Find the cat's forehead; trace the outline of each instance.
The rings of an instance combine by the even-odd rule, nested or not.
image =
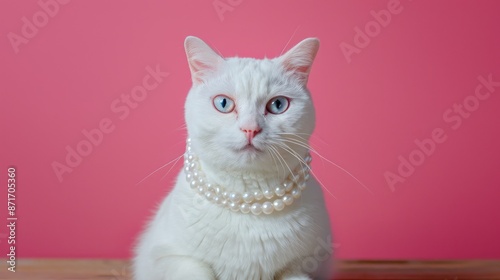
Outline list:
[[[277,75],[276,70],[280,69],[278,63],[274,60],[269,59],[265,59],[243,58],[234,57],[232,58],[227,58],[226,61],[227,70],[230,70],[231,72],[240,74],[242,77],[259,76],[262,78],[270,77],[273,73]]]
[[[236,94],[250,95],[256,97],[270,94],[272,92],[273,88],[280,84],[280,80],[283,72],[279,65],[274,60],[266,59],[238,58],[227,58],[226,73],[229,75]]]

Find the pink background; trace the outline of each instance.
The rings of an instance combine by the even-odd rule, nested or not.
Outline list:
[[[183,107],[190,80],[182,42],[187,35],[200,36],[226,56],[278,56],[289,40],[288,48],[307,37],[319,37],[321,47],[312,71],[309,85],[317,108],[318,122],[312,143],[320,153],[357,177],[370,191],[340,169],[315,155],[312,168],[336,199],[326,194],[340,259],[444,259],[500,258],[500,86],[477,106],[456,130],[443,117],[444,112],[467,99],[472,107],[479,75],[500,82],[500,1],[400,1],[399,14],[393,14],[390,21],[347,61],[340,47],[341,42],[354,45],[355,28],[374,27],[372,11],[387,9],[388,1],[228,1],[235,5],[219,18],[212,1],[88,1],[60,4],[58,12],[25,44],[19,45],[17,54],[8,38],[9,31],[21,35],[24,16],[33,22],[33,15],[42,10],[37,1],[1,1],[0,6],[0,116],[1,124],[0,217],[3,224],[6,219],[7,166],[17,166],[18,257],[67,257],[130,258],[133,243],[153,209],[170,189],[180,163],[162,180],[167,168],[136,184],[157,168],[182,154],[184,146]],[[447,137],[404,182],[397,183],[392,190],[383,176],[386,171],[397,173],[400,155],[407,158],[417,147],[414,141],[430,137],[434,128],[441,128]],[[85,139],[81,131],[95,129],[104,118],[109,118],[115,128],[69,173],[64,173],[60,182],[52,168],[53,161],[64,163],[68,145],[74,148]],[[157,66],[169,75],[122,120],[110,107],[113,102],[139,85],[148,73],[144,68]],[[0,251],[6,255],[6,226],[0,226]]]

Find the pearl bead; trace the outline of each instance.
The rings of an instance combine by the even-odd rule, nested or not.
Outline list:
[[[194,178],[197,179],[199,176],[199,171],[195,171],[192,173]]]
[[[268,201],[267,201],[262,204],[262,211],[266,214],[270,214],[274,211],[274,207],[272,203]]]
[[[290,192],[294,186],[293,182],[292,182],[288,180],[283,184],[283,185],[285,189],[286,192]]]
[[[225,199],[223,199],[221,203],[222,206],[226,207],[228,205],[228,201]]]
[[[301,190],[304,190],[306,187],[306,183],[303,181],[298,184],[298,188]]]
[[[187,158],[188,158],[188,161],[192,162],[194,160],[194,156],[190,154],[189,154]]]
[[[312,162],[312,157],[309,155],[307,155],[304,159],[306,163],[308,163]]]
[[[205,185],[205,179],[203,177],[199,177],[198,180],[198,184],[203,185]]]
[[[205,184],[208,191],[210,191],[215,192],[215,191],[212,184],[210,183],[206,183],[208,184]]]
[[[196,180],[192,180],[190,183],[190,187],[192,188],[196,188],[198,185]]]
[[[185,173],[191,172],[189,171],[191,170],[189,166],[186,165],[184,168]]]
[[[187,140],[186,140],[189,145],[192,141],[191,138],[187,138]]]
[[[284,209],[285,205],[282,199],[276,199],[273,203],[274,209],[278,211],[280,211]]]
[[[258,215],[262,213],[262,207],[260,203],[254,203],[250,208],[251,212],[256,215]]]
[[[188,166],[190,170],[195,170],[197,168],[196,163],[193,162],[188,165]]]
[[[263,193],[264,197],[268,198],[266,199],[272,199],[270,198],[274,197],[274,192],[269,189],[265,189]]]
[[[260,200],[264,198],[262,197],[264,197],[262,192],[257,190],[258,191],[254,191],[254,194],[253,194],[256,200]]]
[[[285,205],[289,206],[290,205],[294,202],[294,199],[292,195],[288,194],[284,195],[282,199]]]
[[[302,176],[307,173],[307,172],[306,168],[301,168],[298,173],[299,176]]]
[[[218,186],[217,185],[214,189],[217,194],[221,194],[222,190],[222,188]]]
[[[294,198],[296,199],[300,198],[301,194],[301,193],[300,189],[296,188],[294,188],[291,193]]]
[[[191,173],[186,173],[186,181],[187,179],[188,183],[192,183],[191,182],[193,179],[193,177]]]
[[[226,199],[228,198],[228,192],[227,191],[223,191],[222,193],[222,197]]]
[[[233,211],[235,212],[239,211],[240,207],[240,205],[239,204],[234,202],[230,202],[229,204],[229,208]]]
[[[240,206],[240,210],[242,213],[246,213],[245,214],[250,212],[250,205],[247,203],[242,203]]]
[[[229,194],[229,199],[232,201],[237,203],[241,201],[241,195],[237,193],[232,192],[230,193]]]
[[[214,199],[215,197],[215,193],[214,193],[210,191],[206,191],[205,193],[205,197],[210,201]]]
[[[275,191],[276,195],[280,197],[284,195],[285,193],[285,188],[283,187],[276,187]]]
[[[242,198],[246,203],[250,203],[253,202],[254,198],[253,194],[249,192],[245,192],[244,194],[243,192]]]
[[[222,199],[218,196],[214,196],[213,200],[216,204],[220,204],[222,201]]]
[[[200,185],[199,187],[198,185],[198,191],[201,195],[202,194],[206,191],[206,188],[205,187]]]

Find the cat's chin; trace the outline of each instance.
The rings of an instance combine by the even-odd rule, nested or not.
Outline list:
[[[237,148],[233,150],[236,155],[246,164],[252,164],[261,159],[265,156],[265,151],[253,145],[245,145],[245,146],[238,148]]]

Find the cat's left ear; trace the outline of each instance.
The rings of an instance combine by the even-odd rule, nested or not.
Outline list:
[[[207,75],[216,70],[224,60],[220,55],[219,55],[210,47],[202,40],[196,37],[192,36],[188,36],[185,40],[184,44],[187,58],[191,73],[193,84],[198,84],[203,82]]]
[[[315,57],[318,51],[319,47],[319,40],[316,38],[307,38],[302,41],[295,46],[283,55],[277,59],[280,60],[286,71],[289,71],[293,73],[302,84],[307,84],[308,77]]]

